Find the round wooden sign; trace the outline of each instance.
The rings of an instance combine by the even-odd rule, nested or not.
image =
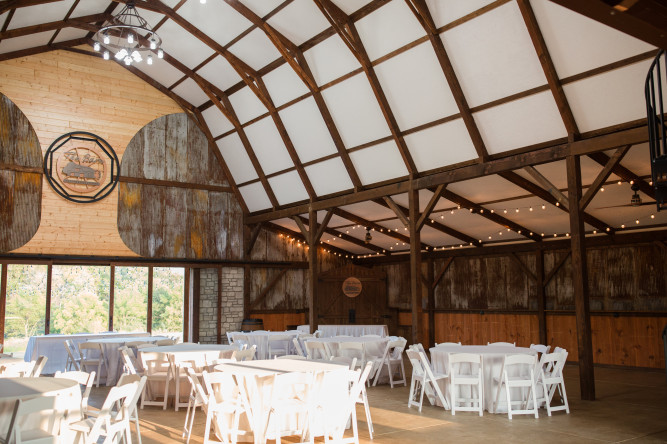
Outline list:
[[[348,297],[352,298],[357,297],[361,293],[362,289],[362,284],[360,280],[354,277],[349,277],[343,282],[342,289],[344,294]]]

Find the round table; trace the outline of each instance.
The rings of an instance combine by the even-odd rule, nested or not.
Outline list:
[[[67,422],[80,420],[81,391],[77,382],[65,379],[42,377],[38,378],[0,378],[0,436],[6,436],[16,399],[26,400],[41,396],[47,397],[56,396],[55,408],[62,417],[68,414]],[[41,416],[34,414],[26,418],[27,422],[20,425],[24,429],[44,427],[48,424],[48,416]],[[62,425],[60,434],[65,437],[69,432],[68,427]],[[63,438],[64,442],[70,441]]]
[[[341,356],[340,351],[340,344],[345,343],[359,343],[363,345],[365,355],[368,360],[375,358],[381,358],[383,355],[390,338],[386,337],[330,337],[326,338],[312,338],[307,340],[306,342],[316,342],[325,343],[333,356]]]
[[[22,370],[26,364],[23,358],[7,357],[0,357],[0,367],[6,367],[9,375],[16,376],[20,375],[12,372],[12,366],[16,365],[21,367]]]
[[[247,397],[254,422],[251,426],[245,417],[238,426],[243,430],[252,429],[255,443],[264,442],[264,435],[269,417],[268,410],[274,388],[275,375],[299,372],[304,373],[309,372],[318,373],[318,378],[313,389],[319,398],[314,402],[323,406],[322,412],[313,420],[316,433],[323,428],[325,415],[331,415],[333,412],[327,412],[327,407],[338,410],[348,392],[347,366],[329,362],[309,360],[279,359],[259,360],[220,364],[215,366],[216,370],[233,374],[243,394]],[[286,423],[291,421],[286,418]],[[229,422],[230,418],[224,418]]]
[[[447,345],[430,348],[432,366],[436,372],[449,374],[449,353],[467,353],[478,354],[482,356],[483,376],[483,401],[485,410],[491,413],[505,413],[502,403],[498,410],[494,412],[493,405],[496,397],[498,386],[495,380],[500,380],[504,357],[508,355],[517,354],[524,354],[537,355],[536,351],[529,348],[508,346],[492,345],[467,345],[463,346]],[[442,391],[448,402],[450,402],[449,379],[439,381]]]

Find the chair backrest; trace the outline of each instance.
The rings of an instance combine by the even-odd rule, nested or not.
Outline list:
[[[81,371],[70,371],[66,372],[56,372],[53,378],[65,379],[74,381],[80,384],[80,386],[83,386],[81,407],[82,413],[86,410],[88,403],[89,396],[95,379],[96,374],[95,370],[89,373]]]
[[[354,358],[362,360],[365,358],[365,348],[363,343],[359,342],[341,342],[339,345],[339,355],[350,358]]]
[[[202,377],[208,398],[210,404],[211,402],[219,404],[225,402],[234,402],[238,401],[239,393],[239,389],[233,376],[227,372],[212,372],[202,371]]]
[[[45,366],[48,359],[46,356],[39,356],[37,360],[35,362],[31,370],[27,376],[30,377],[38,377],[42,374],[41,373]]]
[[[539,363],[539,370],[543,377],[556,377],[554,378],[562,377],[563,368],[566,363],[568,353],[565,351],[558,351],[560,352],[546,353],[542,354]]]
[[[537,359],[536,355],[524,354],[515,354],[511,355],[506,355],[504,359],[504,375],[512,375],[512,380],[534,378],[534,371],[537,363]]]
[[[122,430],[126,429],[122,423],[126,424],[129,419],[130,410],[129,409],[129,404],[135,395],[139,386],[138,381],[121,386],[117,386],[111,388],[87,436],[87,442],[97,442],[103,432],[112,435],[110,440],[111,442],[113,438],[121,429],[116,424],[122,425]],[[115,422],[114,427],[109,427],[113,418]],[[118,407],[117,413],[114,417],[114,407]]]
[[[555,353],[563,352],[567,352],[567,350],[563,348],[556,346],[553,351]]]
[[[137,384],[135,393],[133,395],[128,401],[128,406],[130,415],[136,408],[137,403],[142,393],[147,380],[147,376],[140,376],[136,374],[122,374],[117,383],[117,387],[121,387],[130,384]]]
[[[240,333],[233,332],[231,335],[233,343],[233,344],[238,345],[249,345],[249,340],[247,335]]]
[[[318,330],[316,330],[313,334],[315,338],[320,338],[322,335],[322,331]]]
[[[254,345],[244,350],[239,350],[234,352],[234,358],[238,361],[243,361],[254,360],[257,347],[258,346]]]
[[[515,347],[516,345],[516,343],[504,342],[495,342],[493,343],[487,342],[487,345],[506,346],[510,346]]]
[[[82,342],[78,344],[80,354],[83,359],[90,359],[98,356],[93,356],[95,351],[99,353],[99,358],[103,360],[104,354],[101,344],[92,342]]]
[[[46,429],[42,429],[55,439],[58,436],[59,430],[57,430],[62,414],[55,407],[56,397],[37,397],[27,400],[16,401],[19,403],[16,413],[16,418],[13,423],[14,432],[10,431],[14,436],[14,440],[18,443],[24,442],[21,436],[21,429],[20,424],[24,423],[23,418],[35,413],[39,413],[48,418],[48,422]],[[34,427],[30,427],[26,431],[34,432]]]
[[[332,356],[330,360],[333,362],[344,364],[348,366],[352,371],[356,368],[357,358],[355,357],[349,358],[351,357],[341,356]]]
[[[413,375],[420,377],[422,377],[425,375],[425,371],[420,355],[424,355],[417,350],[411,349],[406,351],[409,360],[413,367]]]
[[[171,371],[171,364],[166,353],[154,352],[143,352],[139,354],[144,369],[147,375],[153,375],[158,373],[169,372]]]
[[[15,427],[19,406],[20,408],[21,400],[19,399],[14,402],[13,410],[12,408],[12,414],[9,423],[9,427],[6,435],[4,439],[4,443],[9,443],[14,441],[13,437],[15,433]]]
[[[449,374],[454,380],[457,376],[472,377],[477,377],[481,374],[482,362],[482,357],[480,354],[466,353],[449,353],[448,357],[449,363]],[[461,365],[466,364],[468,365]]]
[[[76,363],[81,360],[81,356],[78,349],[70,339],[65,339],[64,344],[67,350],[69,358]]]
[[[444,342],[442,343],[437,343],[436,342],[435,347],[446,346],[462,346],[461,342]]]
[[[299,339],[295,338],[292,338],[292,342],[296,351],[298,355],[303,356],[305,357],[306,355],[301,346],[299,342]]]
[[[305,343],[306,347],[306,351],[309,359],[316,359],[316,355],[319,354],[319,357],[323,359],[329,360],[332,355],[326,343],[312,340]]]
[[[124,366],[125,373],[130,374],[137,374],[136,367],[136,359],[131,349],[130,350],[127,346],[118,347],[120,351]]]
[[[531,344],[530,347],[530,349],[532,349],[542,354],[544,354],[549,353],[550,347],[551,346],[539,344]]]
[[[161,339],[163,340],[158,340],[156,343],[157,346],[168,346],[173,345],[177,342],[175,340],[171,339]]]

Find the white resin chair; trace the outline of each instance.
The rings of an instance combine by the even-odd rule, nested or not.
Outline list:
[[[299,436],[303,439],[306,435],[310,435],[309,443],[314,444],[314,437],[312,433],[313,411],[312,405],[314,374],[310,372],[289,372],[275,375],[271,398],[268,406],[269,410],[266,438],[275,440],[276,444],[280,444],[282,436]],[[290,428],[285,428],[285,418],[290,415],[298,415],[305,416],[307,420],[302,420],[289,424]]]
[[[139,419],[137,405],[147,380],[147,376],[142,376],[135,374],[122,374],[118,381],[117,388],[129,384],[137,383],[138,384],[134,394],[131,399],[128,400],[127,409],[128,415],[127,430],[126,432],[129,437],[130,434],[130,421],[134,421],[136,431],[138,444],[142,442],[141,437]],[[126,444],[131,444],[131,442],[126,442]]]
[[[547,354],[543,354],[539,362],[538,384],[541,384],[543,388],[543,396],[536,401],[540,404],[544,402],[549,417],[553,411],[565,410],[569,415],[569,404],[567,398],[563,376],[563,368],[566,362],[568,353],[564,351]],[[554,397],[556,390],[558,390],[563,405],[556,406],[552,406],[551,403]]]
[[[90,372],[89,367],[91,367],[95,370],[97,375],[96,386],[99,387],[100,375],[102,367],[107,367],[103,349],[99,343],[83,342],[79,344],[79,352],[81,356],[80,366],[82,371]]]
[[[203,444],[224,442],[225,443],[236,444],[239,432],[239,423],[241,414],[246,413],[246,408],[238,386],[235,381],[234,377],[230,374],[225,372],[216,372],[210,373],[203,370],[202,377],[206,391],[204,392],[202,385],[196,382],[196,388],[199,392],[202,399],[202,406],[206,412],[206,418]],[[210,433],[212,424],[215,428],[216,434],[222,437],[223,441],[214,441],[210,439]],[[226,419],[230,416],[233,418],[231,428],[225,427],[228,423]],[[223,420],[217,421],[218,415],[224,415]],[[221,426],[225,426],[224,430]]]
[[[435,347],[444,346],[462,346],[461,342],[444,342],[442,343],[437,343],[436,342]]]
[[[365,367],[367,361],[365,348],[363,343],[359,342],[341,342],[339,345],[338,354],[340,357],[355,358],[357,365],[361,368]]]
[[[400,338],[393,341],[389,341],[381,360],[377,361],[376,362],[377,369],[375,374],[375,378],[373,382],[373,386],[376,386],[383,369],[386,365],[388,371],[391,389],[396,384],[403,383],[405,387],[407,384],[402,354],[407,342],[405,338]],[[397,380],[395,381],[393,377],[395,368],[400,370],[401,380]]]
[[[247,335],[239,333],[232,333],[231,335],[232,339],[232,343],[233,345],[249,347],[250,343]]]
[[[537,344],[531,344],[529,349],[532,349],[536,351],[541,354],[545,354],[549,353],[551,346],[547,345]]]
[[[190,384],[186,369],[191,368],[200,376],[203,369],[207,367],[206,356],[204,355],[199,355],[195,356],[189,355],[185,358],[180,358],[173,354],[170,358],[172,365],[172,374],[175,381],[175,386],[174,403],[175,411],[178,411],[179,407],[187,407],[189,404],[189,399],[186,403],[181,401],[181,392],[180,387],[182,381],[191,386],[190,387],[190,394],[194,388]]]
[[[506,342],[495,342],[493,343],[487,342],[487,345],[492,346],[508,346],[515,347],[517,343],[513,342],[514,343]]]
[[[290,345],[292,337],[289,335],[270,335],[268,338],[268,358],[271,359],[275,357],[289,354],[290,350]]]
[[[45,366],[48,359],[46,356],[39,356],[37,360],[35,361],[31,370],[27,375],[24,376],[28,377],[39,377]]]
[[[204,403],[208,401],[208,396],[200,381],[199,376],[190,368],[186,368],[189,381],[193,388],[190,394],[188,406],[187,408],[182,437],[186,438],[186,444],[189,444],[197,406],[204,408]]]
[[[129,374],[142,374],[144,373],[137,370],[138,365],[137,364],[136,358],[132,350],[126,346],[120,346],[119,349],[123,363],[124,373]]]
[[[298,338],[292,338],[292,342],[295,350],[298,355],[305,357],[307,355],[306,354],[301,346],[301,345]]]
[[[64,345],[68,354],[66,365],[65,369],[69,371],[70,370],[74,370],[78,371],[81,370],[80,363],[81,365],[81,357],[78,350],[74,345],[72,341],[68,339],[64,341]]]
[[[357,360],[356,358],[352,358],[340,356],[332,356],[330,360],[332,362],[338,363],[341,364],[346,365],[352,370],[356,369],[357,365]]]
[[[58,443],[59,428],[62,416],[55,407],[56,397],[39,397],[26,400],[16,400],[6,437],[0,437],[0,443],[5,444],[13,443],[20,444],[54,444]],[[40,413],[42,414],[51,411],[51,414],[47,414],[48,422],[46,428],[30,428],[22,431],[21,425],[26,417],[32,414]]]
[[[66,372],[55,372],[54,378],[71,380],[76,382],[83,387],[81,404],[80,405],[82,419],[86,417],[88,410],[88,401],[93,384],[95,380],[95,372],[88,373],[80,371],[70,371]]]
[[[313,340],[305,342],[307,357],[310,359],[321,359],[330,360],[332,354],[329,349],[326,343],[317,341],[311,341]]]
[[[423,353],[429,368],[433,371],[433,367],[423,346],[421,343],[417,343],[409,346],[408,349]]]
[[[417,406],[421,412],[425,392],[430,403],[435,406],[435,395],[439,399],[445,409],[449,409],[449,405],[437,382],[446,379],[450,376],[446,374],[434,373],[428,364],[425,354],[413,349],[405,351],[413,367],[409,396],[408,407]]]
[[[481,355],[477,354],[463,353],[450,353],[448,357],[449,361],[450,388],[451,410],[453,416],[457,411],[469,411],[478,412],[479,416],[483,416],[484,405],[483,386],[483,361]],[[471,397],[467,398],[459,396],[459,386],[469,387]],[[459,406],[458,403],[464,403],[470,405]],[[476,391],[476,398],[474,395]]]
[[[239,350],[234,352],[233,356],[236,361],[247,361],[254,360],[255,358],[257,346],[255,345],[254,345],[244,350]]]
[[[535,380],[535,369],[537,361],[535,355],[517,354],[505,356],[500,380],[495,379],[498,384],[498,389],[494,406],[494,411],[496,411],[499,404],[503,386],[505,387],[508,418],[511,420],[513,415],[520,414],[533,414],[535,418],[539,418],[537,407]],[[525,396],[522,394],[521,399],[513,400],[511,396],[513,388],[519,388],[523,394],[527,388],[528,392]],[[519,403],[519,408],[515,410],[511,406]],[[532,408],[529,408],[530,402],[532,400]]]
[[[141,352],[140,357],[147,381],[144,387],[143,394],[141,401],[141,410],[146,405],[151,405],[162,406],[166,411],[168,401],[169,387],[170,383],[174,378],[172,371],[172,367],[167,354],[155,352]],[[153,389],[150,383],[160,383],[164,384],[163,400],[158,402],[153,394]]]

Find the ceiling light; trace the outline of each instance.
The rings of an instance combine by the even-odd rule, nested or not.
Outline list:
[[[365,243],[367,244],[371,242],[372,238],[372,236],[370,232],[370,228],[367,227],[366,230],[365,239]]]
[[[101,44],[114,53],[117,60],[123,60],[126,65],[141,62],[145,58],[148,64],[152,64],[152,58],[150,52],[157,49],[159,59],[163,57],[163,53],[160,47],[162,40],[139,14],[136,9],[134,0],[129,0],[120,12],[106,21],[103,25],[94,35],[94,49],[99,52]]]

